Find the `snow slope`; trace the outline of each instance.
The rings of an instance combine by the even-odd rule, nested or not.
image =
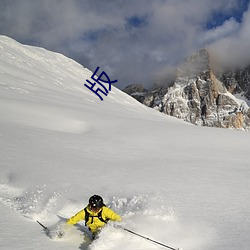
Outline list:
[[[106,249],[137,250],[163,249],[157,245],[109,225],[102,232],[99,239],[91,244],[84,234],[85,229],[83,223],[69,229],[63,239],[50,239],[36,222],[38,220],[53,228],[59,220],[58,215],[67,218],[79,211],[87,204],[89,196],[96,193],[102,195],[107,205],[113,209],[123,217],[122,226],[172,247],[180,247],[186,250],[209,250],[216,249],[225,250],[250,250],[250,201],[249,132],[198,127],[185,123],[144,106],[114,87],[103,101],[84,86],[85,80],[90,78],[92,73],[75,62],[61,55],[39,48],[22,45],[7,37],[0,36],[0,198],[1,224],[0,249],[79,249],[102,250]]]

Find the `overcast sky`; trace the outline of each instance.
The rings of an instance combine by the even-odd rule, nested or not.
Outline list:
[[[112,80],[118,79],[116,86],[122,88],[131,83],[141,83],[148,87],[155,82],[165,78],[168,72],[182,60],[196,51],[205,47],[211,47],[220,60],[226,63],[250,63],[250,15],[249,0],[0,0],[0,34],[9,36],[22,43],[39,46],[62,53],[76,60],[86,67],[94,71],[98,66],[108,74]]]

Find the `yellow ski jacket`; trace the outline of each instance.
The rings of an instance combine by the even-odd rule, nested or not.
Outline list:
[[[109,220],[121,222],[121,217],[112,210],[109,208],[105,206],[103,206],[99,211],[95,212],[91,211],[88,207],[85,208],[89,214],[89,216],[88,221],[85,221],[86,224],[92,233],[95,233],[107,223],[103,222]],[[80,221],[81,220],[85,220],[85,210],[83,209],[73,216],[67,221],[67,224],[69,224],[73,225]],[[101,218],[104,220],[104,221],[100,220],[98,217],[98,213],[99,215],[101,210]]]

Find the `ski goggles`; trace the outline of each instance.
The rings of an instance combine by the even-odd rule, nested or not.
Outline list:
[[[90,205],[89,207],[91,211],[96,212],[100,210],[101,208],[97,206]]]

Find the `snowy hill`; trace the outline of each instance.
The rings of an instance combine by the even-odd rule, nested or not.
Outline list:
[[[226,250],[235,249],[248,250],[250,246],[249,232],[250,202],[249,133],[238,131],[197,127],[160,113],[143,105],[114,87],[102,101],[84,85],[86,79],[90,79],[92,72],[62,55],[39,48],[22,45],[9,38],[0,36],[0,150],[1,159],[0,168],[0,192],[1,230],[0,249],[83,249],[97,250],[112,249],[130,250],[142,249],[147,250],[164,248],[108,225],[97,240],[91,244],[83,234],[81,228],[75,227],[61,240],[48,238],[36,222],[37,219],[52,227],[59,219],[57,215],[68,218],[84,207],[87,203],[89,196],[96,193],[102,195],[107,205],[123,217],[122,225],[136,232],[173,247],[180,247],[186,250],[210,250],[215,249]]]

